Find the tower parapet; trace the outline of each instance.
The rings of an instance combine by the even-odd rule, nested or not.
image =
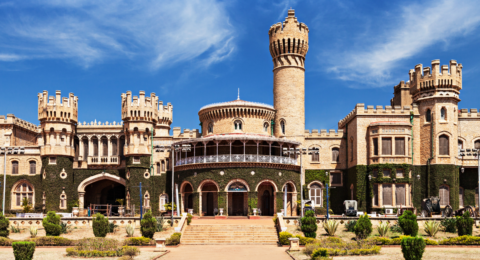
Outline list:
[[[50,121],[69,122],[76,123],[78,120],[78,98],[73,93],[69,93],[69,97],[61,97],[61,91],[57,90],[55,96],[48,96],[48,92],[46,90],[38,94],[38,119],[41,121]]]

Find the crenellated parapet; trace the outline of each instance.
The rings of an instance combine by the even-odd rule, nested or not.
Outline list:
[[[269,47],[271,55],[273,59],[274,69],[286,66],[295,66],[304,68],[305,57],[308,51],[308,36],[309,30],[307,26],[303,23],[298,22],[294,10],[288,10],[288,15],[283,23],[277,23],[270,27],[269,34],[270,43]]]
[[[318,129],[314,129],[311,131],[308,129],[306,129],[304,135],[306,139],[311,138],[323,137],[328,138],[342,138],[344,137],[344,133],[343,129],[338,129],[338,131],[337,131],[334,129],[328,129],[330,130],[324,129],[320,129],[320,132]]]
[[[405,107],[397,106],[385,106],[385,108],[382,106],[376,106],[370,105],[366,107],[364,103],[359,103],[346,117],[339,121],[338,126],[340,128],[344,128],[346,124],[354,118],[359,115],[366,115],[383,116],[381,115],[389,116],[396,115],[405,116],[409,117],[412,112],[416,115],[420,114],[419,113],[418,106],[414,103],[412,108],[409,106],[403,106]]]
[[[132,96],[131,90],[126,93],[122,93],[122,120],[135,121],[149,121],[151,122],[170,125],[172,121],[173,110],[173,106],[169,103],[165,106],[163,106],[163,101],[159,101],[159,98],[153,93],[150,94],[150,97],[146,97],[144,91],[140,91],[139,96]]]
[[[38,119],[41,121],[46,121],[69,122],[76,123],[78,120],[78,98],[73,93],[69,93],[69,97],[61,97],[61,91],[57,90],[55,96],[48,96],[48,91],[44,91],[38,94]]]
[[[415,65],[415,69],[410,70],[409,75],[409,81],[410,89],[414,102],[418,101],[419,99],[437,97],[449,97],[458,99],[459,92],[462,88],[462,64],[457,64],[457,61],[451,60],[449,65],[442,65],[440,68],[440,60],[432,60],[432,68],[428,67],[423,68],[422,64]]]
[[[478,110],[479,109],[460,109],[458,118],[461,119],[467,119],[471,118],[476,119],[480,119],[480,114]]]

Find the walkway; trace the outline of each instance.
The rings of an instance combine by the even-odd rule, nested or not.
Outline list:
[[[263,246],[259,245],[250,245],[246,246],[238,245],[202,245],[204,246],[191,245],[187,246],[183,245],[175,248],[169,246],[170,253],[161,258],[163,260],[189,260],[193,259],[200,260],[223,260],[227,259],[232,260],[264,260],[268,259],[283,260],[292,260],[285,251],[288,248],[284,247],[273,246],[267,245]]]

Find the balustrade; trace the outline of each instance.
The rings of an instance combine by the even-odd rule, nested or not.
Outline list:
[[[88,159],[88,164],[95,165],[108,165],[119,164],[120,160],[119,161],[119,156],[89,156]]]
[[[192,156],[191,157],[183,158],[176,160],[176,166],[198,163],[211,163],[222,162],[220,163],[229,162],[254,162],[267,163],[290,164],[297,165],[298,162],[297,159],[288,157],[280,156],[261,155],[247,154],[233,154],[231,155],[227,154],[222,155]]]

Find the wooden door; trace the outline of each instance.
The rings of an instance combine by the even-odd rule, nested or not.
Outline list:
[[[270,200],[271,200],[270,196],[270,192],[267,190],[265,190],[262,196],[262,215],[267,215],[267,216],[272,214],[270,209],[271,205]]]
[[[213,197],[213,193],[209,192],[207,194],[207,211],[206,215],[211,216],[215,215],[214,214],[214,206]]]
[[[232,212],[234,216],[243,216],[244,214],[244,193],[242,192],[236,192],[232,193],[232,208],[233,212]]]

